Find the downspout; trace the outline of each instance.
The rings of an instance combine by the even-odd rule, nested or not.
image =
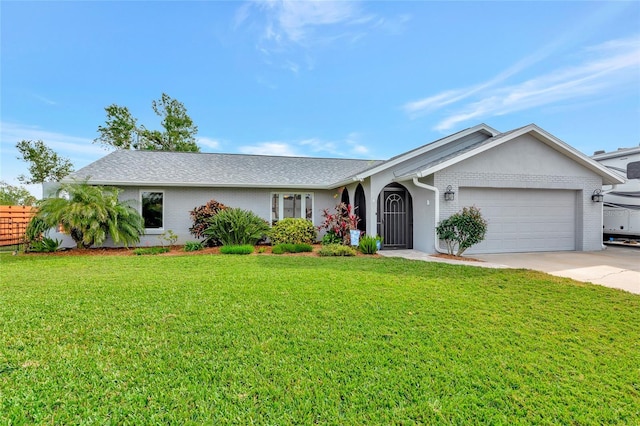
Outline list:
[[[437,237],[437,233],[435,230],[437,228],[439,219],[439,201],[440,203],[439,195],[440,193],[438,188],[424,183],[420,182],[417,177],[414,177],[413,180],[414,185],[434,192],[435,197],[434,215],[434,231],[435,241],[434,246],[437,252],[443,254],[449,254],[446,250],[441,249],[439,245],[439,240]]]

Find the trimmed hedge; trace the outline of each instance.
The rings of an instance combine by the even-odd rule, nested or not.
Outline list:
[[[278,221],[271,229],[269,233],[269,237],[273,245],[286,244],[313,244],[317,239],[317,231],[310,220],[302,218],[285,218]]]
[[[317,252],[321,256],[354,256],[357,254],[355,249],[354,249],[349,246],[338,244],[329,244],[324,246]]]
[[[223,254],[234,254],[245,255],[250,254],[254,252],[254,246],[250,245],[225,245],[220,248],[220,252]]]
[[[279,244],[272,247],[272,254],[294,253],[309,252],[313,252],[313,247],[309,244]]]

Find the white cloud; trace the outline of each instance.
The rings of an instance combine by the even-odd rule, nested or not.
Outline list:
[[[421,100],[409,102],[402,107],[412,119],[426,113],[431,113],[445,106],[449,106],[453,111],[450,115],[442,119],[436,124],[435,129],[444,132],[463,122],[539,107],[554,105],[562,101],[588,100],[631,85],[638,86],[638,71],[640,67],[640,37],[611,41],[585,49],[581,54],[583,58],[579,65],[553,69],[542,75],[509,85],[500,84],[543,56],[541,52],[526,58],[490,80],[470,88],[448,90]]]
[[[36,99],[46,104],[54,106],[59,104],[55,101],[43,96],[36,94],[31,95]]]
[[[22,140],[42,140],[49,147],[63,156],[74,157],[82,156],[97,157],[105,155],[106,151],[98,145],[93,143],[93,140],[88,138],[68,135],[43,129],[37,126],[20,124],[8,122],[0,122],[0,137],[3,147],[10,145],[15,146],[15,144]]]
[[[253,145],[243,146],[239,147],[239,152],[246,154],[261,155],[284,156],[296,157],[305,155],[300,154],[295,151],[295,147],[287,143],[281,142],[264,142]]]
[[[325,156],[336,157],[361,157],[369,153],[369,149],[363,144],[359,142],[360,136],[356,133],[352,133],[342,139],[334,141],[317,138],[311,138],[288,142],[282,141],[276,141],[264,142],[253,145],[241,146],[237,151],[246,154],[285,156],[316,156],[321,157]]]
[[[219,149],[221,146],[221,142],[217,140],[205,137],[198,137],[196,143],[197,141],[197,144],[209,149]]]
[[[361,16],[359,4],[355,2],[335,1],[308,1],[280,0],[264,2],[269,15],[270,22],[265,33],[265,37],[280,42],[286,39],[294,43],[306,45],[310,43],[316,29],[320,27],[332,26],[359,20]]]
[[[28,174],[28,164],[18,159],[20,155],[15,145],[22,140],[41,140],[50,148],[61,156],[69,159],[76,170],[105,155],[106,151],[98,145],[92,143],[92,139],[64,134],[43,129],[37,126],[6,122],[0,122],[0,143],[2,179],[12,185],[22,185],[17,179],[19,175]],[[26,185],[27,189],[37,197],[42,197],[41,184]]]
[[[313,60],[307,52],[314,48],[325,47],[337,44],[356,44],[371,30],[380,31],[398,35],[410,18],[408,14],[395,17],[381,17],[365,12],[361,1],[339,1],[321,0],[311,1],[289,0],[265,0],[263,1],[252,1],[242,4],[236,11],[233,25],[235,29],[242,27],[255,31],[258,27],[258,39],[256,47],[267,64],[291,71],[296,74],[302,69],[301,63],[309,70],[314,68]],[[295,59],[278,58],[282,56],[295,56]]]

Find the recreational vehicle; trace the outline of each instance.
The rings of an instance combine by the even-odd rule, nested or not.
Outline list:
[[[640,146],[631,148],[621,148],[616,151],[607,153],[603,151],[596,152],[592,158],[608,168],[626,178],[626,183],[612,186],[604,186],[602,190],[604,197],[603,238],[606,240],[619,237],[624,238],[640,239]]]

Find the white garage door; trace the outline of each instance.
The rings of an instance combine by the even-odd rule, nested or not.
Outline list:
[[[464,188],[459,188],[460,206],[474,205],[480,209],[483,216],[488,221],[488,230],[484,241],[468,250],[467,253],[487,253],[575,250],[576,192],[564,190],[528,189]]]

